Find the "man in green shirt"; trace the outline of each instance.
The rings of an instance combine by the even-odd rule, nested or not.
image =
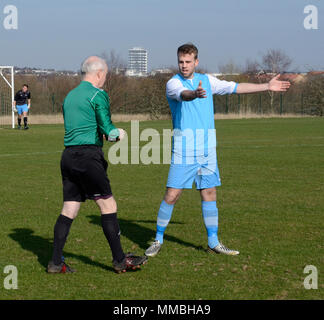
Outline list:
[[[101,148],[103,144],[103,137],[111,141],[121,140],[125,133],[123,129],[119,129],[114,126],[111,120],[109,98],[107,93],[101,89],[105,83],[108,67],[104,60],[95,56],[91,56],[84,61],[81,68],[83,78],[79,86],[69,92],[63,103],[63,109],[65,133],[64,140],[65,149],[62,154],[61,163],[61,170],[63,185],[63,208],[54,228],[54,244],[52,260],[48,263],[47,272],[52,273],[60,273],[75,272],[62,260],[62,253],[72,223],[79,211],[81,203],[88,199],[94,200],[100,209],[102,228],[112,251],[113,261],[113,266],[116,272],[124,272],[129,269],[136,269],[146,262],[147,258],[124,253],[120,241],[120,231],[117,216],[117,205],[112,193],[106,171],[108,166]]]

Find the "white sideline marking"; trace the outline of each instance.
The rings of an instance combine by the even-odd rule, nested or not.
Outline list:
[[[7,154],[0,154],[0,158],[3,157],[21,156],[36,155],[46,155],[50,154],[61,153],[62,151],[61,149],[61,151],[45,152],[40,152],[24,153]]]
[[[294,147],[324,147],[324,144],[296,144],[284,145],[268,144],[270,145],[265,145],[257,146],[259,145],[254,146],[238,145],[231,146],[227,146],[223,145],[217,147],[219,148],[223,148],[227,149],[234,148],[242,148],[247,149],[260,148],[279,147],[285,148]]]
[[[324,144],[299,144],[279,145],[275,144],[267,145],[258,145],[254,146],[240,145],[233,145],[231,146],[226,143],[227,145],[222,144],[216,148],[232,149],[230,148],[241,148],[248,149],[259,148],[280,147],[286,147],[284,148],[291,147],[324,147]],[[20,153],[4,154],[0,154],[0,158],[10,157],[23,156],[44,155],[61,153],[64,151],[62,150],[58,151],[46,152],[38,152]],[[132,149],[139,149],[142,147],[134,146],[129,147]],[[158,146],[152,146],[154,147],[152,148],[156,147]]]

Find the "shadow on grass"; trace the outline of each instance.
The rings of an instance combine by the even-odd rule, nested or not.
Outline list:
[[[53,243],[52,239],[45,238],[34,234],[34,230],[26,228],[14,228],[9,235],[10,238],[19,243],[19,244],[23,250],[29,251],[36,255],[39,263],[46,269],[48,262],[52,259]],[[139,224],[140,223],[156,223],[156,221],[144,220],[127,220],[119,218],[118,220],[122,231],[122,235],[126,237],[131,241],[137,244],[142,249],[146,250],[150,241],[155,238],[155,231]],[[70,257],[78,260],[86,264],[104,269],[110,271],[114,271],[113,268],[102,263],[95,261],[84,255],[78,255],[64,250],[64,255],[66,258]],[[202,250],[202,246],[197,246],[191,243],[179,239],[173,236],[165,235],[165,240],[174,242],[187,247],[191,247],[197,250]],[[101,219],[100,215],[89,215],[90,223],[101,227]],[[184,224],[177,222],[169,222],[172,224]],[[129,250],[125,250],[125,252]]]
[[[127,220],[120,218],[118,218],[119,223],[122,234],[131,241],[135,243],[142,249],[146,250],[148,246],[150,241],[155,238],[155,234],[156,234],[155,230],[146,227],[139,224],[140,223],[152,223],[156,224],[156,221],[146,220]],[[191,247],[197,250],[201,250],[204,249],[200,246],[197,246],[191,243],[182,240],[176,237],[165,234],[164,239],[168,241],[175,242],[179,244],[187,247]],[[91,223],[96,225],[101,226],[101,217],[97,215],[88,215],[87,218],[89,218]],[[170,224],[184,224],[177,222],[170,222]]]
[[[29,251],[33,253],[37,256],[39,262],[45,269],[49,261],[52,258],[53,244],[52,240],[44,238],[40,236],[34,235],[34,231],[30,229],[26,228],[14,228],[12,233],[9,234],[10,238],[19,243],[22,249]],[[64,256],[73,258],[77,259],[86,264],[101,268],[110,271],[114,271],[113,268],[99,262],[94,261],[87,257],[83,255],[79,255],[64,251]]]

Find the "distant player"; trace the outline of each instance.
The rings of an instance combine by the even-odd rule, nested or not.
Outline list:
[[[208,251],[212,253],[220,253],[228,255],[237,255],[240,251],[229,249],[218,240],[218,210],[216,202],[216,187],[221,185],[216,153],[216,138],[214,130],[214,116],[213,95],[252,93],[269,90],[274,91],[285,91],[291,86],[289,82],[279,80],[280,74],[273,78],[269,83],[259,84],[222,81],[211,75],[195,73],[195,69],[198,65],[198,49],[192,44],[185,44],[178,48],[177,54],[179,73],[168,81],[166,89],[167,99],[171,110],[174,133],[171,162],[167,183],[167,189],[157,216],[157,230],[155,240],[145,253],[149,257],[155,256],[161,250],[165,230],[170,220],[174,206],[180,197],[183,189],[191,189],[194,181],[200,193],[203,220],[207,231]]]
[[[28,124],[28,112],[31,106],[31,94],[29,90],[28,89],[28,85],[24,84],[21,90],[20,90],[15,94],[14,101],[14,109],[15,107],[18,113],[18,129],[21,129],[21,121],[23,115],[24,127],[25,130],[29,129]]]
[[[54,246],[52,259],[49,263],[47,269],[48,273],[60,273],[75,272],[62,259],[62,252],[72,223],[79,211],[81,203],[88,199],[95,201],[101,211],[101,225],[112,252],[113,260],[113,266],[116,272],[124,272],[130,269],[138,268],[147,261],[147,257],[142,257],[124,253],[120,240],[120,231],[117,216],[117,205],[112,193],[109,180],[106,172],[108,165],[102,150],[103,142],[103,136],[112,141],[121,140],[125,133],[123,129],[119,129],[114,126],[111,120],[109,99],[108,95],[102,88],[106,79],[108,67],[104,60],[95,56],[86,59],[81,66],[83,77],[79,86],[69,92],[63,103],[63,111],[65,132],[64,141],[65,149],[62,154],[61,163],[61,170],[63,185],[63,208],[56,222],[54,229]]]

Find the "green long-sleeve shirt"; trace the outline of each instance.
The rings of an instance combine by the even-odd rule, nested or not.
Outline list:
[[[112,137],[119,137],[119,131],[113,124],[111,120],[109,97],[105,91],[95,87],[89,82],[85,81],[81,81],[81,84],[69,92],[64,101],[63,106],[64,125],[65,129],[64,144],[66,146],[79,145],[97,145],[101,147],[103,146],[103,134]]]

